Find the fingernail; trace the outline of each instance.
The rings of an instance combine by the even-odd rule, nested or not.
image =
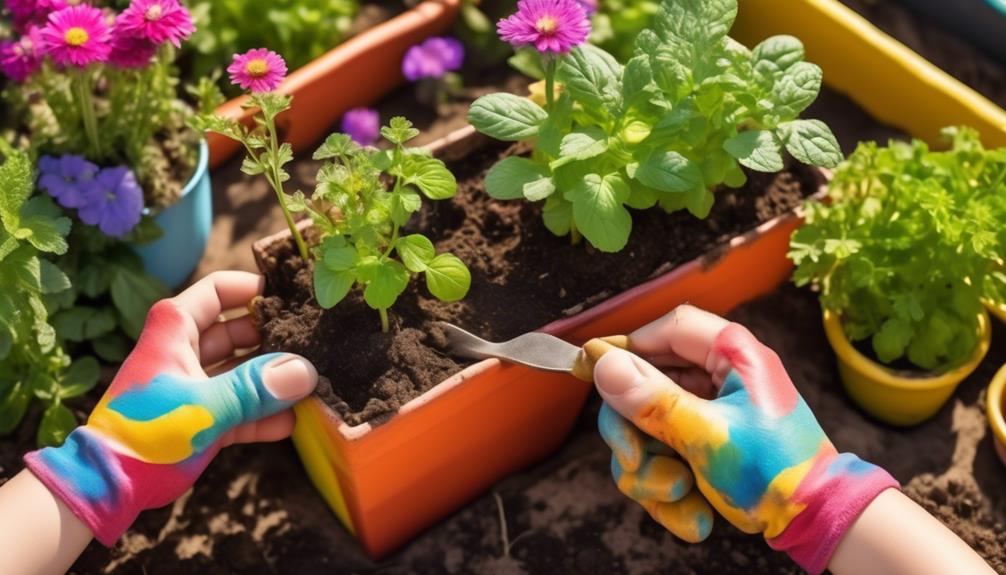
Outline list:
[[[638,367],[630,353],[620,349],[613,349],[604,355],[597,363],[595,369],[595,381],[600,391],[608,395],[615,396],[623,394],[639,385],[644,379],[644,374]]]
[[[306,396],[313,390],[317,379],[317,372],[313,365],[302,357],[296,355],[288,354],[266,365],[263,375],[263,383],[267,390],[278,400],[291,400]]]

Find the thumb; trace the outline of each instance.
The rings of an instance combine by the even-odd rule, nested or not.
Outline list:
[[[602,398],[617,412],[628,419],[645,432],[670,444],[665,437],[672,414],[678,408],[686,405],[693,409],[704,401],[679,386],[658,369],[639,357],[629,352],[616,349],[605,354],[596,364],[594,372],[595,383]]]
[[[227,418],[234,425],[255,421],[287,409],[300,400],[308,396],[315,388],[318,376],[315,368],[308,360],[296,354],[274,353],[259,356],[243,363],[230,371],[215,377],[226,380],[227,384],[218,387],[230,390],[233,397]]]

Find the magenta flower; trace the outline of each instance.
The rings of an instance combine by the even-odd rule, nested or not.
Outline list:
[[[517,48],[532,45],[541,53],[564,53],[585,42],[590,32],[591,26],[584,9],[577,0],[520,0],[517,12],[509,17],[498,22],[497,29],[500,38]]]
[[[25,82],[40,66],[44,55],[43,50],[43,42],[37,27],[31,26],[21,38],[15,41],[0,42],[0,72],[15,82]]]
[[[407,51],[403,60],[402,69],[404,76],[411,81],[416,81],[426,78],[441,78],[448,72],[461,69],[464,59],[464,48],[459,40],[448,37],[432,37],[419,44],[413,46]]]
[[[235,54],[233,62],[227,69],[231,79],[232,84],[238,85],[243,89],[258,93],[274,91],[284,81],[287,71],[287,67],[283,58],[274,52],[264,48],[250,50],[244,54]]]
[[[361,107],[347,111],[343,117],[341,124],[341,131],[349,136],[358,144],[362,146],[370,146],[376,143],[380,135],[380,120],[379,113],[375,110]]]
[[[195,30],[189,11],[176,0],[132,0],[129,6],[116,20],[116,30],[133,37],[145,39],[158,46],[167,42],[172,43],[176,48],[181,46],[181,41],[189,38]]]
[[[102,11],[90,5],[83,4],[65,8],[49,15],[47,24],[43,27],[40,34],[48,54],[57,64],[65,66],[69,65],[82,68],[92,63],[106,61],[111,50],[111,33]]]
[[[20,29],[32,24],[43,24],[50,13],[64,8],[68,6],[67,0],[3,0],[3,4],[10,13],[17,27]]]
[[[118,23],[113,29],[113,35],[112,48],[107,61],[120,69],[137,69],[147,67],[158,50],[158,45],[144,38],[118,33]]]

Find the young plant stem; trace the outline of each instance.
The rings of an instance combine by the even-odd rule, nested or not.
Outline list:
[[[287,224],[294,238],[300,255],[305,262],[309,261],[309,253],[305,242],[286,204],[286,200],[282,185],[282,178],[280,173],[279,158],[279,149],[274,118],[268,118],[267,127],[270,138],[270,153],[272,156],[270,180],[272,184]]]
[[[100,141],[98,134],[98,128],[91,91],[90,82],[86,70],[81,69],[75,74],[74,83],[80,108],[85,131],[92,151],[92,159],[97,161],[103,159]]]
[[[545,89],[546,95],[546,111],[551,112],[554,104],[554,91],[556,64],[556,58],[548,56],[543,56],[544,60],[545,78],[546,85]]]
[[[582,235],[578,230],[576,226],[575,222],[571,222],[570,227],[571,245],[579,245],[582,239]]]
[[[389,332],[390,328],[387,309],[382,308],[378,310],[380,315],[382,330],[383,334]]]

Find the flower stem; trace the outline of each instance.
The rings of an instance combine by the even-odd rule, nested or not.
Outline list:
[[[381,322],[382,328],[382,332],[386,333],[389,332],[390,328],[388,316],[387,309],[381,308],[377,311],[379,311]]]
[[[86,70],[79,70],[74,79],[74,83],[80,108],[85,131],[92,151],[92,159],[99,162],[103,157],[98,132],[97,121],[92,97],[90,84]]]
[[[556,59],[548,56],[543,56],[545,65],[545,77],[546,85],[545,89],[546,95],[546,111],[551,112],[554,104],[554,89],[555,81]]]
[[[285,202],[286,198],[283,190],[279,164],[279,150],[274,118],[268,118],[267,127],[270,138],[270,153],[272,157],[271,167],[272,169],[272,174],[270,179],[272,184],[287,224],[294,238],[300,255],[306,263],[309,259],[309,253],[306,244],[289,211]]]

